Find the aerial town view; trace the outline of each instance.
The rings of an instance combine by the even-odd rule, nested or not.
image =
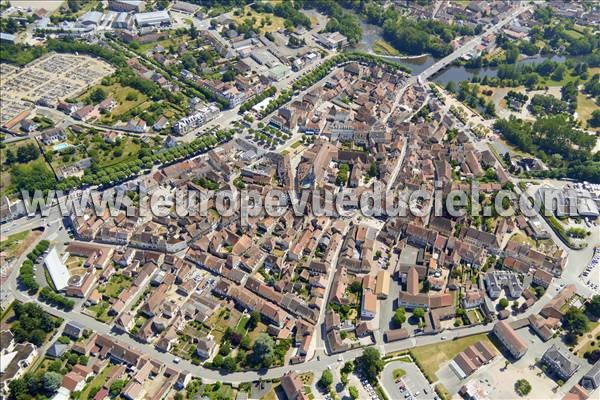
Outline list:
[[[86,400],[365,399],[369,400],[600,399],[600,1],[583,0],[0,0],[0,400]]]

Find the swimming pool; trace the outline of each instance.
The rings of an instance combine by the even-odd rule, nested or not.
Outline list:
[[[53,149],[55,152],[59,152],[71,146],[70,144],[63,142],[64,143],[59,143],[54,146]]]

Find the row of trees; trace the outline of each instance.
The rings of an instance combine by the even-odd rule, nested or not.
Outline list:
[[[60,308],[62,308],[68,311],[72,310],[75,304],[73,300],[67,298],[57,293],[49,287],[45,287],[41,289],[39,295],[39,299]]]
[[[411,70],[401,65],[384,59],[380,57],[362,52],[352,51],[339,54],[329,59],[299,79],[294,82],[292,86],[294,90],[301,90],[306,89],[325,77],[333,68],[351,61],[372,65],[377,65],[384,66],[392,72],[401,71],[409,73]]]
[[[81,186],[94,185],[100,185],[104,186],[118,183],[128,179],[150,169],[154,165],[172,164],[179,161],[210,150],[220,143],[227,141],[233,136],[234,131],[219,130],[213,135],[207,135],[200,137],[189,143],[181,144],[169,149],[165,149],[159,152],[144,155],[139,158],[123,163],[117,164],[103,169],[93,168],[86,170],[86,174],[81,178],[71,177],[52,185],[52,187],[61,190],[66,190]]]
[[[35,263],[43,253],[47,250],[49,246],[49,242],[46,240],[42,240],[36,246],[27,256],[22,265],[19,272],[19,282],[28,290],[31,295],[33,295],[37,293],[39,289],[39,285],[36,281],[33,268]]]
[[[262,101],[267,98],[274,95],[277,91],[276,86],[272,86],[264,91],[254,96],[242,104],[241,105],[239,111],[241,114],[249,110],[254,106]]]
[[[263,118],[279,108],[283,105],[289,102],[292,98],[292,92],[288,90],[282,90],[279,96],[270,101],[268,105],[261,111],[260,117]]]

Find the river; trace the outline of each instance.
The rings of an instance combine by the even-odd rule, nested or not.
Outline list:
[[[472,76],[489,77],[495,77],[497,74],[497,67],[489,67],[472,69],[461,66],[457,66],[451,65],[432,77],[432,80],[445,86],[449,81],[453,81],[457,83],[466,80],[471,80]],[[407,57],[397,56],[381,56],[387,59],[398,63],[411,69],[413,75],[418,75],[436,62],[436,59],[429,55],[424,55],[420,56]],[[361,41],[356,47],[360,50],[372,53],[374,44],[377,40],[382,39],[381,27],[363,22],[362,25],[363,33],[363,37]],[[554,55],[552,56],[538,56],[528,57],[517,61],[517,64],[523,64],[540,63],[548,59],[559,62],[565,61],[565,57]]]

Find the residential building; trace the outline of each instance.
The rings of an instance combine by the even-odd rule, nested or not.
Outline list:
[[[600,387],[600,361],[597,361],[591,369],[582,377],[579,384],[589,392],[592,392]]]
[[[553,344],[544,354],[542,357],[541,362],[548,367],[548,372],[557,376],[560,380],[566,381],[576,373],[580,366],[573,356],[567,351],[563,349],[557,344]]]
[[[503,321],[499,321],[494,325],[493,331],[496,336],[502,343],[513,357],[517,359],[521,358],[527,351],[528,346],[507,322]]]

